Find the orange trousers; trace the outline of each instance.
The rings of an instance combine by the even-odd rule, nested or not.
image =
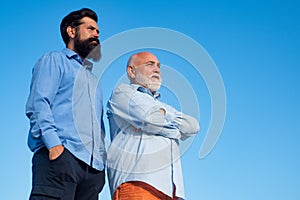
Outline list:
[[[174,189],[174,193],[172,198],[156,189],[150,185],[143,182],[137,181],[132,181],[121,184],[118,188],[117,188],[113,196],[112,200],[178,200],[178,199],[174,194],[175,194],[175,190]]]

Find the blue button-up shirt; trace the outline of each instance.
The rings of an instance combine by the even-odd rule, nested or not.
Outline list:
[[[176,185],[176,195],[184,200],[184,191],[180,158],[179,139],[184,139],[198,132],[199,126],[196,119],[176,110],[172,107],[158,100],[159,94],[153,94],[148,90],[138,85],[132,84],[131,85],[121,84],[114,90],[110,99],[107,105],[107,113],[110,125],[110,132],[112,141],[108,151],[107,165],[108,167],[108,176],[111,193],[113,194],[119,185],[125,182],[132,181],[141,181],[147,183],[169,196],[173,194],[173,186]],[[159,110],[161,109],[165,110],[165,115]]]
[[[96,77],[91,73],[92,63],[87,61],[83,63],[79,56],[74,52],[66,48],[61,52],[53,51],[41,57],[33,68],[32,79],[30,88],[30,92],[26,106],[26,114],[30,121],[30,128],[28,138],[28,146],[34,152],[44,146],[50,148],[58,145],[62,145],[66,148],[76,157],[96,169],[103,170],[106,160],[106,152],[104,142],[105,133],[104,132],[102,102],[102,90]]]

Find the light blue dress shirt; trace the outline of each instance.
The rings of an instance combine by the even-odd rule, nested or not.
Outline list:
[[[34,153],[45,145],[48,149],[58,145],[62,145],[66,148],[76,157],[96,169],[103,170],[106,162],[106,153],[104,141],[105,136],[103,123],[102,90],[97,78],[91,72],[93,64],[87,61],[83,63],[79,56],[74,52],[66,48],[59,52],[55,51],[48,53],[41,57],[33,68],[30,92],[26,106],[26,114],[30,121],[30,128],[28,138],[28,146]]]
[[[108,169],[108,177],[111,193],[113,194],[119,185],[125,182],[132,181],[141,181],[147,183],[169,196],[172,196],[174,184],[176,187],[176,195],[184,200],[184,190],[180,158],[179,139],[184,139],[195,134],[199,131],[199,126],[196,119],[176,110],[172,107],[158,100],[159,94],[157,93],[153,95],[150,91],[138,85],[132,84],[128,85],[122,84],[115,88],[107,105],[107,111],[110,127],[110,133],[112,141],[108,151],[107,163]],[[160,111],[160,109],[166,110],[165,116]]]

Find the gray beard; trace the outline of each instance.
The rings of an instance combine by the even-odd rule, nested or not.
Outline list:
[[[160,87],[161,85],[161,81],[158,81],[154,82],[150,80],[150,78],[144,76],[138,73],[135,78],[135,82],[149,89],[153,92],[157,91]]]

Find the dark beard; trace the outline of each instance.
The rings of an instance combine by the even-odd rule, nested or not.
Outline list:
[[[100,60],[101,56],[101,49],[100,51],[101,46],[99,40],[96,38],[91,38],[83,40],[81,40],[77,37],[74,41],[74,48],[78,55],[84,59],[87,58],[89,58],[95,61],[96,61]],[[97,43],[96,45],[94,42],[95,40]]]

